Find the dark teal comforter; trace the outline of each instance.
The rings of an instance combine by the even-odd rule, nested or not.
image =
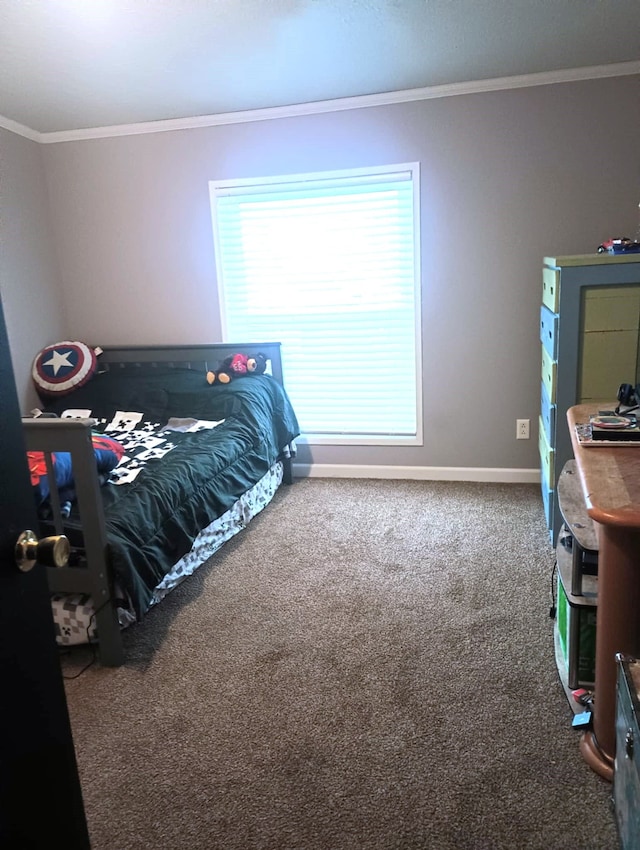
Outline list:
[[[227,385],[208,386],[202,376],[169,369],[167,375],[155,369],[153,375],[97,375],[90,383],[48,407],[59,414],[66,408],[91,410],[99,429],[123,442],[130,465],[132,458],[127,446],[127,433],[108,428],[116,411],[143,412],[143,420],[136,428],[136,434],[147,432],[155,446],[147,453],[138,444],[132,461],[145,454],[145,460],[133,482],[124,484],[107,483],[102,489],[111,564],[115,580],[129,596],[139,619],[149,608],[153,589],[192,545],[199,532],[226,511],[245,492],[263,477],[299,433],[296,417],[284,388],[268,375],[242,377]],[[164,429],[171,417],[188,417],[200,420],[225,420],[213,429],[184,434]],[[162,457],[153,457],[154,453],[161,454],[170,445],[170,450]]]

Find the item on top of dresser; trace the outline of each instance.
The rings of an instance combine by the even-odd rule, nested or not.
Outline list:
[[[615,430],[628,428],[636,425],[635,416],[626,416],[610,414],[597,414],[599,415],[589,417],[591,424],[600,428],[609,429],[615,429]]]
[[[640,252],[640,242],[634,241],[627,237],[620,237],[607,240],[598,247],[598,253],[609,253],[613,254],[634,253]]]
[[[622,383],[619,388],[617,398],[620,403],[614,412],[619,415],[624,415],[632,410],[637,409],[640,405],[640,384],[634,385],[627,383]],[[622,411],[623,406],[626,410]]]
[[[640,430],[635,415],[631,414],[626,416],[616,415],[596,415],[590,417],[589,422],[591,429],[591,439],[597,441],[597,440],[633,442],[640,441]]]

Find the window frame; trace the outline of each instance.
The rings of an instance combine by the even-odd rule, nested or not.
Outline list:
[[[416,380],[415,395],[416,435],[396,435],[390,434],[368,435],[352,433],[324,435],[306,431],[298,438],[298,442],[314,445],[423,446],[422,316],[420,194],[420,162],[396,164],[250,178],[239,178],[209,181],[209,189],[216,269],[216,280],[219,302],[221,327],[224,342],[231,342],[228,332],[224,277],[222,265],[222,247],[220,243],[217,207],[217,199],[219,195],[232,193],[237,195],[246,194],[271,186],[302,183],[321,184],[327,181],[345,181],[345,186],[380,175],[409,174],[412,185],[413,241],[413,301],[415,374]],[[285,382],[286,386],[286,366],[285,362]]]

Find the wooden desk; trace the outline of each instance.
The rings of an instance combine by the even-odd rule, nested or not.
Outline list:
[[[568,409],[567,418],[577,467],[589,515],[595,521],[599,543],[598,574],[598,605],[596,619],[595,694],[592,729],[582,735],[580,746],[583,757],[596,772],[608,780],[612,781],[615,750],[616,683],[617,671],[615,655],[619,652],[640,658],[640,446],[586,447],[578,445],[574,425],[585,422],[598,408],[593,405],[578,405]]]

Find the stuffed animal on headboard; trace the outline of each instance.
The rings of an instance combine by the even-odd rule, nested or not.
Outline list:
[[[258,353],[254,356],[250,357],[241,353],[237,353],[224,359],[217,370],[207,372],[207,382],[211,385],[215,383],[226,384],[237,378],[249,375],[261,375],[266,371],[267,359],[264,354]]]

